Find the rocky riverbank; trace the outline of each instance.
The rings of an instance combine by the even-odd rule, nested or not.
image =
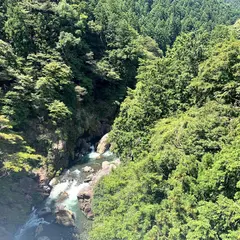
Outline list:
[[[58,239],[58,237],[69,239],[73,239],[80,234],[82,239],[87,239],[87,234],[91,226],[91,222],[94,218],[94,214],[92,208],[92,203],[94,195],[94,188],[101,179],[119,166],[120,160],[115,158],[108,150],[110,146],[108,142],[108,136],[106,133],[100,141],[97,147],[98,152],[94,152],[94,146],[90,147],[93,151],[85,156],[88,162],[87,164],[79,164],[65,171],[58,177],[53,178],[50,183],[45,168],[40,168],[30,175],[25,175],[21,173],[17,174],[11,176],[12,180],[10,185],[3,184],[4,188],[1,192],[5,194],[0,199],[1,204],[0,208],[1,214],[3,211],[3,216],[0,216],[1,225],[0,232],[0,240],[10,240],[14,237],[11,233],[16,232],[17,228],[22,225],[21,229],[17,234],[19,240],[37,240],[43,237],[47,237],[52,240]],[[35,210],[31,213],[33,206],[39,206]],[[9,178],[6,182],[10,183]],[[48,200],[44,201],[45,197]]]
[[[117,168],[120,164],[120,161],[121,160],[117,159],[111,162],[106,161],[102,162],[101,169],[94,173],[94,169],[91,167],[87,166],[83,168],[83,172],[87,173],[87,175],[84,181],[89,183],[87,186],[80,190],[77,196],[78,197],[79,205],[80,208],[88,219],[94,219],[94,214],[92,208],[92,201],[94,197],[94,189],[95,187],[102,178],[107,175],[113,170]]]

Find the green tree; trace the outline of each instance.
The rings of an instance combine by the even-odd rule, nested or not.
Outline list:
[[[223,239],[232,239],[239,234],[239,219],[240,213],[238,205],[238,187],[240,178],[239,171],[239,126],[239,108],[214,102],[210,102],[201,108],[195,107],[178,115],[159,120],[151,133],[152,137],[149,143],[149,150],[138,157],[138,162],[132,162],[126,163],[109,176],[104,178],[95,190],[94,209],[96,216],[90,239],[194,239],[215,239],[219,236]]]
[[[42,163],[46,160],[40,154],[35,154],[35,150],[27,145],[23,137],[17,133],[12,130],[12,126],[9,120],[4,116],[0,114],[0,150],[1,148],[0,155],[0,171],[3,177],[9,171],[19,172],[23,170],[28,171],[37,166]]]
[[[223,100],[227,103],[239,103],[239,94],[240,88],[239,84],[240,70],[240,61],[239,57],[240,51],[240,40],[234,40],[221,43],[216,45],[210,53],[209,58],[200,65],[198,75],[191,84],[192,88],[196,90],[196,103],[201,103],[206,101],[206,98],[214,99]]]

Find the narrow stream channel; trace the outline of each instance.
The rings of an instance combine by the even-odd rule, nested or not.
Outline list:
[[[78,239],[85,240],[89,237],[87,236],[88,230],[91,226],[91,221],[87,220],[79,208],[78,202],[77,195],[80,189],[88,185],[90,183],[84,183],[84,177],[87,175],[83,173],[82,168],[85,166],[90,166],[94,169],[99,169],[103,161],[110,161],[114,160],[114,156],[111,152],[107,152],[99,158],[99,154],[94,151],[94,147],[92,147],[92,152],[85,156],[85,164],[79,164],[63,172],[57,179],[57,183],[55,183],[49,196],[44,202],[43,204],[36,209],[34,208],[28,219],[25,224],[21,227],[15,235],[14,240],[32,240],[45,239],[42,237],[47,237],[46,240],[73,240]],[[75,227],[65,227],[56,223],[55,221],[54,212],[57,207],[63,207],[68,210],[72,211],[75,215]],[[44,215],[44,217],[39,217],[41,209],[49,209],[49,214]],[[61,194],[63,193],[67,193],[67,198],[62,200]]]

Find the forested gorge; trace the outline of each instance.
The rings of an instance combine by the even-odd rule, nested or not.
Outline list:
[[[95,219],[90,235],[91,240],[105,240],[211,239],[240,239],[240,110],[240,4],[238,0],[117,0],[2,0],[0,4],[0,188],[6,195],[6,185],[41,167],[45,168],[50,178],[72,164],[85,152],[84,145],[99,138],[113,127],[110,133],[111,149],[121,159],[122,165],[99,183],[94,192],[94,207]],[[4,206],[5,200],[0,200]]]

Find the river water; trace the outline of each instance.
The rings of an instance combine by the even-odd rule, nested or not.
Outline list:
[[[77,195],[80,189],[88,185],[90,183],[84,183],[84,179],[87,175],[83,173],[82,168],[85,166],[90,166],[94,169],[99,169],[103,161],[110,161],[114,160],[114,156],[109,152],[107,152],[100,158],[99,154],[94,151],[94,147],[92,147],[92,152],[84,157],[86,163],[77,165],[65,171],[57,178],[57,182],[53,187],[51,192],[49,196],[42,204],[42,206],[38,206],[38,208],[33,208],[33,210],[25,224],[21,227],[15,235],[14,240],[37,240],[42,238],[40,237],[47,237],[51,240],[73,240],[77,239],[84,240],[89,239],[87,234],[92,222],[87,220],[79,208],[78,202]],[[72,211],[75,215],[75,227],[65,227],[56,223],[54,215],[50,213],[43,217],[39,217],[39,213],[41,209],[45,208],[51,210],[53,213],[57,207],[63,207],[68,210]],[[66,199],[62,199],[61,195],[63,192],[68,194]]]

